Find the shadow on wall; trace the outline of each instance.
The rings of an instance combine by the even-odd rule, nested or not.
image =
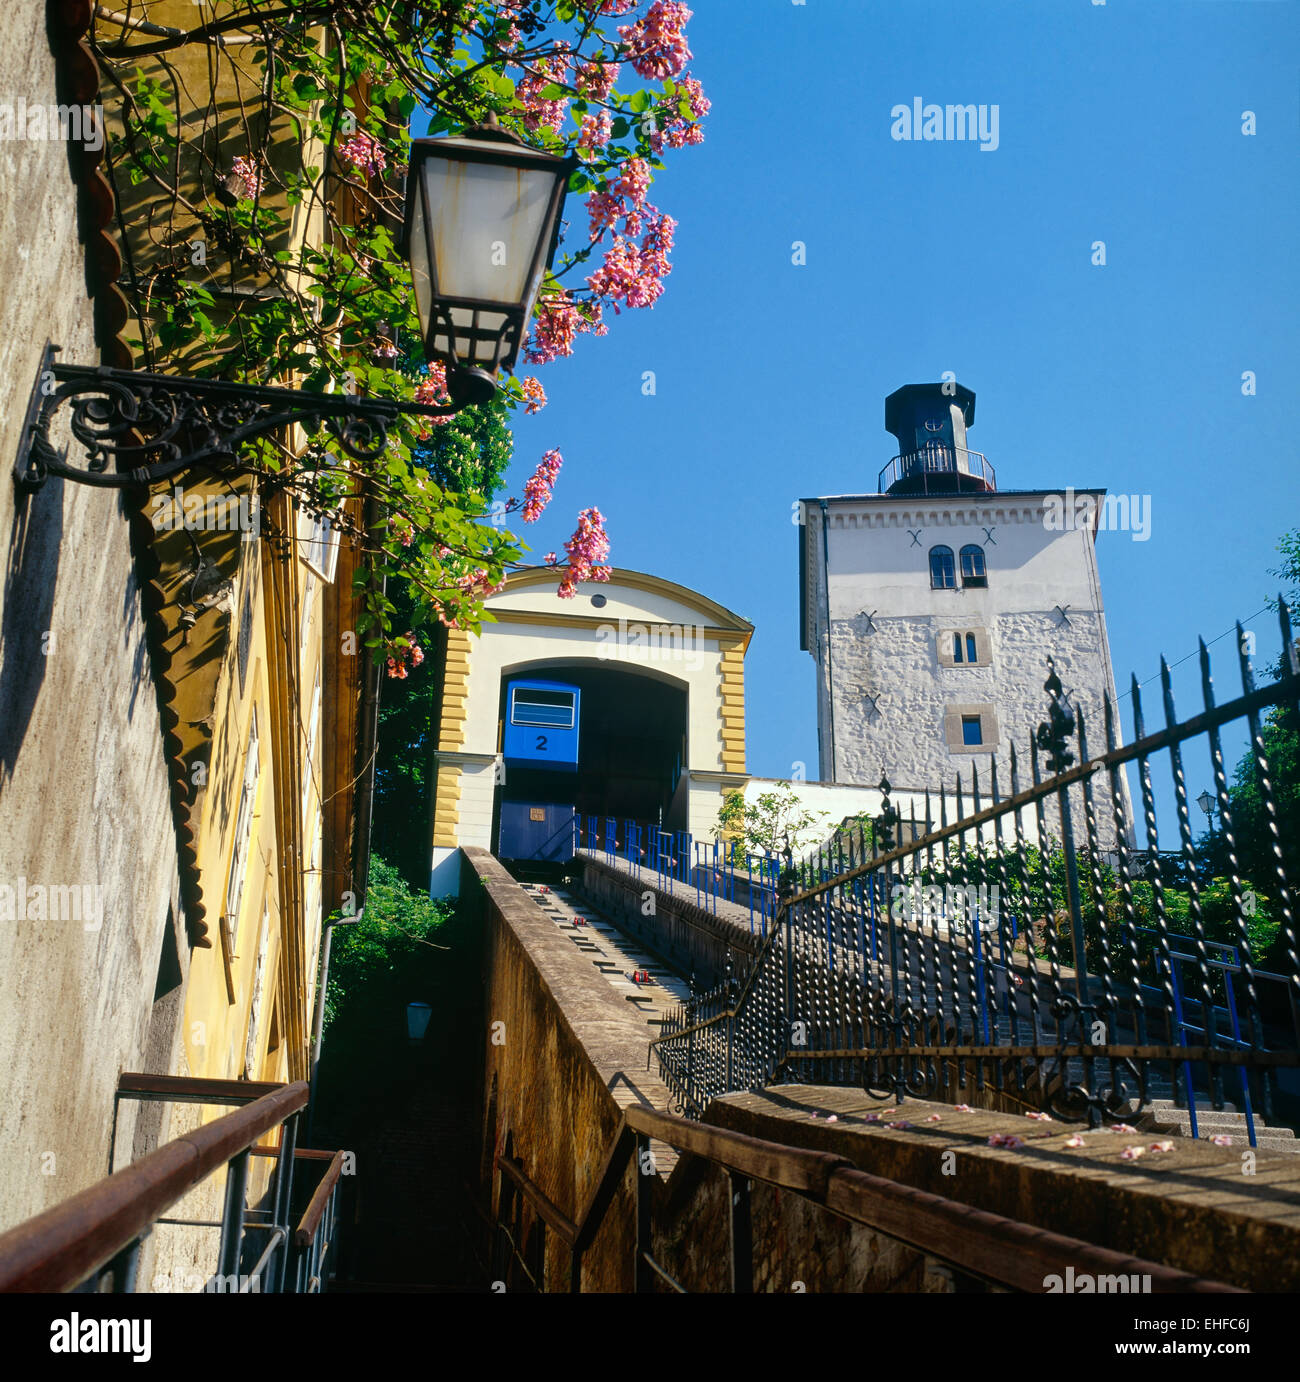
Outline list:
[[[54,597],[64,526],[62,480],[50,479],[39,495],[17,495],[0,618],[0,786],[12,777],[45,676],[46,658],[54,652],[55,631],[51,628]]]

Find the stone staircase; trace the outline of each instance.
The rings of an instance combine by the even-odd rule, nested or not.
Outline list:
[[[1216,1110],[1209,1101],[1198,1099],[1196,1103],[1197,1129],[1200,1140],[1208,1140],[1216,1136],[1230,1136],[1234,1147],[1249,1147],[1249,1140],[1246,1117],[1232,1104],[1225,1101],[1224,1108]],[[1191,1138],[1191,1112],[1168,1098],[1155,1098],[1150,1101],[1136,1125],[1143,1130]],[[1258,1149],[1276,1153],[1299,1154],[1300,1146],[1291,1127],[1268,1127],[1259,1114],[1252,1110]]]

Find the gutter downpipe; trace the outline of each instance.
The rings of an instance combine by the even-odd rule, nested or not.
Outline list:
[[[826,637],[831,773],[830,780],[833,784],[837,779],[837,764],[834,695],[832,631],[829,591],[828,518],[828,507],[826,499],[818,499],[822,520],[823,565],[826,617]]]
[[[333,928],[337,925],[358,923],[364,916],[373,809],[373,791],[377,750],[377,717],[380,689],[380,667],[371,650],[366,649],[363,665],[365,688],[358,732],[358,754],[365,764],[358,783],[355,832],[353,842],[353,889],[362,905],[354,916],[325,920],[313,1028],[312,1052],[309,1076],[309,1097],[305,1118],[304,1146],[311,1147],[318,1087],[318,1077],[323,1039],[324,1004],[328,980]],[[366,506],[366,525],[372,529],[377,526],[380,517],[378,504],[371,499]]]
[[[306,1125],[303,1145],[310,1148],[314,1145],[312,1141],[314,1114],[317,1098],[319,1069],[323,1039],[324,1002],[328,980],[333,930],[338,925],[356,924],[363,919],[364,908],[353,917],[330,919],[325,923],[313,1026],[312,1057],[309,1075],[309,1095],[306,1113]]]

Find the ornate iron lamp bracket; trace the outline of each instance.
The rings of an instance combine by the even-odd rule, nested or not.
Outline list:
[[[1060,774],[1073,764],[1075,758],[1066,745],[1075,732],[1076,722],[1074,713],[1064,695],[1064,688],[1056,671],[1053,658],[1047,658],[1050,673],[1044,687],[1050,698],[1048,720],[1039,724],[1035,738],[1038,748],[1044,751],[1053,774]]]
[[[296,423],[312,433],[326,426],[347,456],[362,463],[378,460],[388,444],[389,432],[400,415],[450,417],[464,404],[430,405],[328,394],[61,363],[54,358],[59,347],[46,344],[33,387],[15,465],[15,481],[22,491],[37,491],[51,475],[102,488],[146,487],[197,466],[223,472],[255,471],[239,457],[242,444]],[[87,454],[84,466],[71,464],[49,437],[53,417],[64,403],[71,406],[70,430]]]

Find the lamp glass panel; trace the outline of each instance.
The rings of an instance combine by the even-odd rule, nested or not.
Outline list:
[[[522,304],[533,279],[533,266],[542,236],[549,231],[547,220],[556,173],[546,169],[523,169],[495,163],[477,163],[429,155],[422,164],[431,218],[428,239],[432,246],[440,296]]]
[[[432,285],[428,255],[428,247],[423,205],[418,189],[412,189],[412,211],[409,255],[418,316],[423,334],[427,333],[432,295]]]

